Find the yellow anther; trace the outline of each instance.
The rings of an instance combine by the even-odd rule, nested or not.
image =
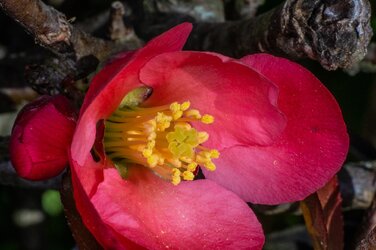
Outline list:
[[[174,126],[174,128],[179,128],[177,127],[183,128],[187,130],[191,129],[192,128],[190,124],[185,122],[176,122]]]
[[[206,163],[205,162],[204,166],[207,170],[211,171],[215,171],[216,167],[216,165],[212,162],[210,161]]]
[[[152,154],[154,155],[152,155],[148,157],[147,158],[147,162],[149,166],[149,167],[153,168],[158,164],[159,160],[159,159],[158,155]]]
[[[148,125],[147,128],[152,131],[156,130],[157,126],[156,120],[154,119],[151,120],[146,123]]]
[[[174,167],[179,168],[182,166],[182,162],[177,159],[168,159],[168,162],[172,164]]]
[[[187,169],[187,171],[194,172],[196,169],[198,165],[196,162],[191,162],[193,163],[188,164]]]
[[[154,148],[156,143],[155,140],[151,140],[153,141],[149,141],[147,144],[147,148],[151,149]]]
[[[155,132],[151,132],[148,137],[148,140],[155,140],[157,135]]]
[[[209,139],[209,134],[206,132],[199,132],[198,135],[198,143],[201,144],[205,142]]]
[[[185,111],[185,116],[197,119],[201,119],[201,115],[199,111],[195,109],[192,109]]]
[[[188,101],[184,102],[181,104],[180,110],[182,111],[185,111],[189,109],[190,105],[190,102]]]
[[[172,184],[177,185],[181,182],[181,176],[180,178],[181,172],[179,169],[175,168],[173,169],[172,170],[172,177],[171,175],[172,181],[171,180]]]
[[[192,163],[193,159],[189,157],[183,156],[179,158],[182,162],[188,163]]]
[[[156,117],[155,117],[157,129],[159,131],[163,131],[167,128],[170,127],[170,122],[171,122],[173,118],[170,116],[165,115],[164,113],[158,112]]]
[[[211,153],[208,151],[202,151],[197,154],[205,158],[206,159],[210,159],[211,157]]]
[[[203,156],[199,154],[200,155],[196,155],[196,159],[195,161],[199,164],[204,164],[208,162],[209,160],[210,162],[210,158],[204,157]]]
[[[210,150],[210,157],[214,159],[215,159],[219,158],[220,154],[218,150],[212,149],[214,150]]]
[[[156,117],[155,118],[155,119],[158,125],[159,122],[170,122],[172,119],[172,117],[164,114],[165,113],[158,112]]]
[[[189,171],[184,171],[182,175],[183,179],[186,180],[190,180],[190,181],[194,179],[194,177],[195,177],[193,173]]]
[[[214,117],[210,115],[206,114],[201,118],[201,121],[205,124],[210,124],[214,122]]]
[[[181,110],[180,110],[173,112],[173,119],[176,120],[177,120],[182,117],[183,113]]]
[[[173,112],[179,111],[181,109],[181,105],[176,102],[173,102],[170,106],[170,110]]]
[[[177,185],[181,182],[181,180],[180,176],[178,177],[173,177],[171,183],[172,181],[172,184],[176,186]]]
[[[161,157],[159,157],[158,161],[158,165],[163,165],[165,161],[165,159]]]
[[[148,158],[152,156],[153,150],[151,149],[147,148],[143,150],[142,153],[145,158]]]

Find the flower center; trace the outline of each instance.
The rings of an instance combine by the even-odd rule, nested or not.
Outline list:
[[[219,152],[214,149],[210,149],[200,145],[207,141],[209,137],[208,133],[202,131],[198,131],[191,126],[190,122],[201,122],[205,124],[210,124],[214,122],[214,118],[210,115],[201,115],[199,111],[195,109],[190,109],[190,101],[180,103],[175,102],[169,105],[150,108],[132,107],[124,107],[117,109],[105,123],[105,127],[104,144],[106,153],[114,163],[118,169],[132,163],[143,165],[149,168],[162,178],[169,180],[175,185],[179,184],[182,180],[193,180],[198,165],[202,166],[211,171],[214,171],[216,167],[212,160],[219,157]]]

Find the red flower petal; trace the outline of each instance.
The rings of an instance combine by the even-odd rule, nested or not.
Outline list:
[[[278,105],[287,118],[287,127],[273,145],[262,147],[236,147],[228,149],[222,152],[221,157],[217,162],[217,172],[205,172],[206,177],[215,181],[238,194],[245,200],[255,203],[272,204],[301,200],[325,184],[340,168],[347,154],[349,141],[344,122],[338,104],[326,88],[308,71],[297,64],[284,59],[262,54],[245,57],[241,60],[279,86],[280,93],[278,101]]]
[[[128,180],[122,180],[115,168],[104,169],[104,180],[95,189],[95,193],[90,196],[91,204],[87,202],[86,206],[93,204],[99,218],[92,217],[91,213],[82,213],[83,220],[92,224],[90,228],[95,236],[102,239],[108,236],[110,229],[118,233],[117,238],[120,241],[124,240],[120,236],[126,237],[130,240],[149,249],[165,249],[169,246],[174,249],[209,249],[216,248],[227,249],[231,248],[238,249],[261,249],[264,239],[262,229],[255,216],[246,204],[234,194],[222,188],[209,180],[186,182],[176,186],[157,177],[148,170],[141,167],[132,167]],[[84,194],[75,193],[77,200],[82,202]],[[103,247],[112,247],[116,246],[113,238],[111,243]],[[100,220],[105,226],[99,224],[92,226]],[[85,172],[92,170],[86,168]],[[82,182],[82,176],[78,176]]]
[[[71,159],[70,165],[71,163],[72,182],[76,206],[81,215],[81,217],[85,225],[100,244],[108,249],[145,249],[130,241],[103,222],[98,213],[95,209],[90,199],[95,193],[99,184],[103,181],[103,171],[104,165],[101,163],[96,163],[89,155],[86,160],[84,167],[80,167],[75,161]]]
[[[73,158],[82,164],[90,150],[95,139],[95,130],[97,122],[110,116],[116,109],[126,94],[130,91],[142,85],[138,78],[138,74],[141,67],[152,58],[162,53],[180,50],[183,46],[193,26],[187,22],[173,28],[152,40],[143,48],[136,52],[130,60],[127,55],[113,62],[107,72],[107,68],[103,69],[99,76],[94,78],[88,94],[84,101],[79,120],[72,144],[71,151]],[[102,81],[106,81],[104,85]]]
[[[253,70],[246,66],[213,53],[187,52],[172,52],[158,56],[149,61],[140,71],[140,80],[153,89],[153,94],[143,105],[152,106],[171,103],[175,101],[190,101],[193,108],[199,109],[203,113],[209,113],[215,117],[215,123],[209,126],[198,124],[194,126],[210,133],[210,139],[207,144],[218,149],[241,144],[254,144],[263,145],[272,143],[284,128],[285,118],[275,105],[278,89],[270,82]]]
[[[127,51],[118,55],[105,65],[103,69],[98,72],[93,78],[90,84],[90,87],[85,95],[85,99],[81,108],[81,112],[87,108],[87,107],[100,92],[111,80],[115,76],[131,61],[136,51]]]
[[[65,97],[61,96],[49,97],[51,96],[44,96],[36,101],[25,106],[18,116],[11,135],[10,148],[11,160],[17,172],[21,177],[32,180],[37,180],[46,179],[58,175],[66,167],[68,160],[67,151],[69,147],[75,126],[75,119],[69,106],[69,102]]]

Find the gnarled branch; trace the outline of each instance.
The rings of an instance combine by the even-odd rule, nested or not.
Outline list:
[[[340,68],[346,68],[359,61],[364,57],[372,34],[370,23],[371,8],[368,0],[286,0],[282,5],[262,15],[248,20],[222,23],[197,23],[187,46],[188,49],[216,51],[232,56],[239,57],[256,52],[266,52],[292,58],[309,58],[317,61],[325,68],[329,70]]]
[[[80,95],[74,86],[74,82],[84,78],[94,71],[97,67],[99,63],[104,61],[114,54],[122,50],[131,50],[141,46],[141,41],[136,37],[132,28],[125,27],[121,20],[124,13],[124,6],[119,2],[114,2],[112,19],[109,23],[111,35],[117,41],[105,40],[94,37],[71,25],[65,16],[61,13],[39,0],[21,0],[17,1],[7,0],[0,0],[0,5],[8,15],[21,24],[36,40],[40,45],[47,48],[54,53],[58,57],[47,57],[43,64],[29,65],[26,70],[26,80],[39,94],[54,94],[63,92],[68,94],[74,98]]]
[[[112,44],[103,40],[95,38],[72,26],[64,15],[53,8],[45,4],[39,0],[20,0],[16,1],[10,0],[0,0],[0,5],[6,13],[23,26],[36,40],[41,46],[46,47],[58,55],[78,59],[88,55],[93,55],[100,59],[106,56],[103,52],[110,50]]]

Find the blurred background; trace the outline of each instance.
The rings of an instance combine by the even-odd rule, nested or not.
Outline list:
[[[14,183],[1,176],[0,191],[0,250],[32,249],[73,249],[75,244],[65,218],[58,190],[46,188],[42,185],[33,187],[26,183]],[[351,138],[351,145],[348,161],[355,164],[367,162],[362,167],[368,170],[359,174],[370,173],[363,180],[370,179],[375,172],[376,149],[376,40],[373,38],[367,58],[349,70],[326,71],[319,63],[309,60],[298,61],[312,71],[330,90],[340,104]],[[37,95],[25,82],[25,68],[40,61],[49,52],[37,45],[34,40],[20,25],[0,11],[0,159],[0,172],[10,167],[7,144],[12,126],[18,110],[27,102],[34,99]],[[180,12],[191,16],[200,21],[213,22],[224,21],[225,17],[233,19],[244,19],[268,11],[282,2],[281,0],[236,0],[232,1],[212,0],[203,1],[197,0],[164,0],[150,1],[145,4],[151,11],[157,8],[162,12]],[[266,249],[313,249],[304,227],[304,221],[296,203],[283,206],[275,207],[259,206],[255,208],[267,235]],[[109,9],[112,1],[94,0],[46,0],[45,2],[64,13],[74,23],[81,23]],[[345,240],[351,242],[369,205],[355,207],[350,204],[344,204],[347,208],[344,213],[345,223]],[[372,28],[376,34],[376,4],[373,0]],[[341,171],[341,183],[345,182],[348,172]],[[345,190],[348,186],[340,186],[345,195],[351,195],[351,191]],[[229,13],[225,6],[231,2],[233,13]],[[99,30],[96,35],[105,36],[104,32]],[[249,8],[251,3],[258,8]],[[371,197],[375,190],[369,190]],[[346,248],[351,250],[349,242]]]

